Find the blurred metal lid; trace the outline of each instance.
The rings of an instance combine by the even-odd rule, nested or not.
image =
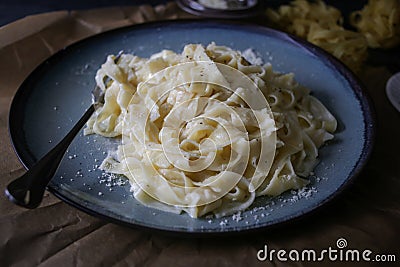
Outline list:
[[[262,5],[263,7],[262,1],[254,0],[176,0],[178,6],[185,11],[192,14],[204,17],[213,18],[218,18],[235,19],[246,18],[256,16],[263,11]]]

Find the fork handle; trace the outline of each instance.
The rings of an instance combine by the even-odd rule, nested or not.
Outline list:
[[[10,201],[18,205],[26,208],[33,209],[39,206],[43,198],[44,192],[48,184],[53,177],[67,149],[75,137],[91,116],[95,110],[95,106],[93,103],[87,110],[81,118],[64,138],[51,150],[23,175],[10,183],[5,190],[6,195]]]

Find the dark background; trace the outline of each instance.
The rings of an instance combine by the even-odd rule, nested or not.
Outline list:
[[[133,5],[148,4],[155,5],[167,2],[169,0],[0,0],[0,26],[2,26],[16,20],[24,17],[28,15],[59,10],[66,10],[89,9],[98,7],[119,6]],[[364,0],[324,0],[328,4],[333,5],[340,9],[343,13],[345,15],[353,10],[359,9],[368,1]],[[289,2],[291,2],[286,0],[258,0],[264,2],[265,5],[272,6]]]
[[[0,0],[0,26],[4,25],[28,15],[59,10],[66,10],[89,9],[98,7],[119,6],[149,4],[155,5],[167,2],[167,0]]]

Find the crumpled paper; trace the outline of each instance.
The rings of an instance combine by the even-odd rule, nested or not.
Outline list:
[[[367,167],[354,183],[332,202],[307,217],[267,231],[260,231],[255,234],[208,239],[200,238],[184,238],[128,228],[107,222],[86,214],[64,203],[47,192],[41,206],[34,210],[27,210],[9,203],[3,193],[0,197],[0,266],[280,266],[321,266],[321,263],[306,262],[280,261],[275,257],[273,262],[266,261],[262,262],[257,259],[257,252],[266,245],[271,249],[313,249],[320,251],[329,247],[336,248],[336,241],[340,238],[346,238],[349,247],[360,250],[369,249],[375,254],[395,254],[398,262],[400,258],[399,248],[400,228],[400,169],[397,165],[400,161],[400,116],[385,98],[384,87],[390,73],[384,68],[369,67],[360,75],[370,94],[376,107],[378,122],[378,131],[375,149]],[[155,20],[193,17],[182,11],[173,3],[156,7],[146,6],[120,7],[71,12],[61,11],[31,16],[0,28],[0,137],[0,187],[3,192],[7,184],[25,172],[12,148],[8,133],[7,123],[10,103],[18,87],[31,71],[44,60],[67,45],[94,34],[118,27]],[[352,266],[352,262],[342,262],[339,266]],[[323,262],[328,265],[335,264],[328,259]]]

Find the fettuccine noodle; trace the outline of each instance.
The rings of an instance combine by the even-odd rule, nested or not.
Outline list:
[[[116,56],[109,56],[96,75],[97,84],[105,91],[105,102],[88,122],[85,134],[96,134],[108,137],[122,137],[122,144],[104,160],[101,166],[104,171],[123,175],[129,179],[134,197],[145,205],[167,211],[179,213],[183,211],[195,218],[213,213],[217,218],[247,209],[257,196],[277,196],[290,189],[299,189],[308,184],[307,178],[317,162],[318,148],[333,137],[332,133],[336,130],[336,120],[318,100],[309,94],[309,90],[296,82],[292,74],[281,74],[273,71],[271,65],[250,65],[238,51],[212,43],[205,47],[194,44],[186,45],[181,55],[167,49],[146,59],[130,54],[123,54],[117,63],[113,62]],[[105,77],[112,79],[104,85]]]
[[[366,6],[360,11],[353,12],[350,17],[351,24],[359,30],[366,38],[370,47],[375,48],[390,48],[400,44],[400,1],[396,0],[388,0],[382,1],[374,0],[370,0]]]
[[[335,56],[355,72],[359,71],[363,63],[367,57],[367,42],[365,38],[362,34],[344,29],[342,25],[343,19],[339,10],[331,6],[326,5],[323,1],[319,0],[311,2],[304,0],[294,0],[288,5],[280,6],[278,10],[267,9],[266,14],[272,24],[272,26],[303,38],[327,51]]]

